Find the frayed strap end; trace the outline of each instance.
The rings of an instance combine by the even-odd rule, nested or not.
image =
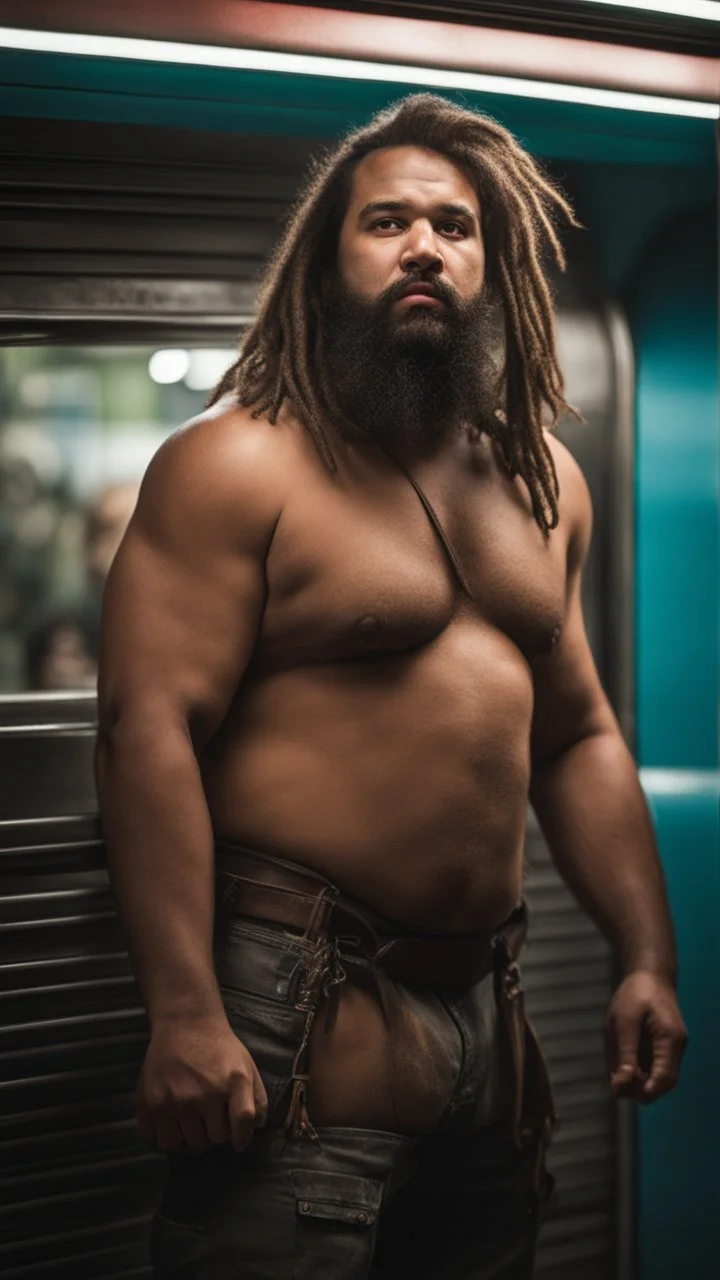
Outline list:
[[[318,1135],[310,1120],[307,1108],[307,1082],[308,1078],[305,1074],[294,1078],[290,1104],[285,1123],[285,1130],[295,1139],[306,1137],[313,1141],[318,1141]]]

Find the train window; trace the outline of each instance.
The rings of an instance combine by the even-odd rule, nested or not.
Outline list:
[[[235,357],[233,347],[179,349],[117,345],[113,346],[3,347],[0,354],[0,693],[32,691],[92,689],[95,685],[100,604],[104,580],[134,506],[139,482],[152,455],[169,432],[201,410],[209,391]]]

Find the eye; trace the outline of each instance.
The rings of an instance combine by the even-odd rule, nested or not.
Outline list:
[[[400,226],[400,224],[397,219],[387,216],[377,220],[371,225],[371,230],[391,230]]]
[[[458,234],[465,237],[467,233],[466,227],[458,222],[451,221],[447,221],[438,225],[438,230],[447,234]]]

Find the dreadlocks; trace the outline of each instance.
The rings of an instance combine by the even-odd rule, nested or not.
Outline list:
[[[257,317],[247,335],[240,357],[211,394],[209,406],[231,390],[256,418],[265,413],[274,424],[284,400],[289,399],[331,473],[337,469],[327,436],[327,426],[344,422],[324,357],[321,327],[323,274],[334,267],[339,232],[348,202],[354,169],[366,155],[381,148],[411,145],[438,152],[463,169],[477,189],[487,251],[487,290],[500,304],[503,319],[505,356],[496,391],[505,398],[495,431],[510,476],[521,475],[529,491],[534,517],[545,535],[558,524],[558,484],[552,457],[542,430],[543,405],[550,409],[554,427],[562,410],[576,413],[563,397],[564,384],[557,357],[551,292],[540,255],[548,244],[559,268],[565,270],[565,258],[552,219],[560,211],[571,225],[578,226],[570,205],[508,130],[486,115],[458,106],[437,95],[417,93],[375,116],[368,125],[351,133],[326,159],[316,163],[267,271],[260,296]]]

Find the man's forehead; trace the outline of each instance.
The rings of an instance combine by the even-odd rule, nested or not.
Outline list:
[[[401,199],[405,193],[424,192],[446,201],[456,199],[468,203],[475,212],[480,211],[477,194],[469,178],[462,169],[447,157],[437,152],[413,146],[396,146],[373,151],[359,162],[354,172],[350,204],[361,208],[368,202],[384,198]]]

